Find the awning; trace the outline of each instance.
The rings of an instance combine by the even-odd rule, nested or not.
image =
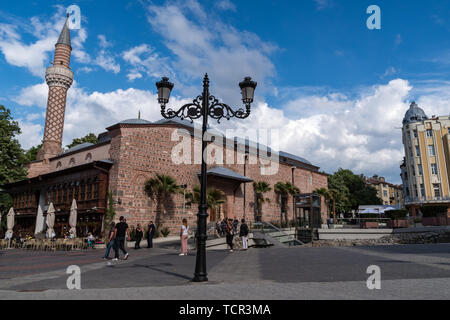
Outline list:
[[[224,167],[216,167],[207,171],[207,175],[210,176],[215,176],[223,178],[237,181],[245,183],[249,183],[254,181],[253,180],[247,177],[233,171]],[[198,176],[202,175],[198,172]]]

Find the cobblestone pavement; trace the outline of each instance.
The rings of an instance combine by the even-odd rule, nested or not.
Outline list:
[[[450,299],[450,244],[435,244],[431,245],[410,245],[366,247],[312,248],[281,248],[253,249],[246,251],[213,251],[207,253],[209,283],[197,284],[191,282],[195,265],[195,253],[180,258],[177,250],[162,248],[130,250],[130,260],[111,263],[101,261],[102,250],[87,252],[58,252],[54,253],[10,251],[0,253],[0,299],[46,299],[50,297],[62,299],[68,298],[79,299],[201,299],[310,299],[403,299],[410,298],[433,299]],[[82,291],[67,291],[65,269],[70,265],[80,265]],[[382,290],[368,290],[366,284],[368,276],[367,267],[371,265],[377,265],[381,268]]]

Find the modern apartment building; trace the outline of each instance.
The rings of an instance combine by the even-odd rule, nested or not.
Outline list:
[[[432,116],[430,119],[414,101],[404,116],[402,132],[405,155],[404,160],[400,167],[405,197],[405,204],[412,215],[416,215],[419,208],[424,205],[431,204],[448,205],[450,210],[450,188],[449,184],[450,178],[450,116]]]

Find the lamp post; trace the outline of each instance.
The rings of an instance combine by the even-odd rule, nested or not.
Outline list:
[[[246,119],[250,114],[255,90],[257,83],[252,81],[250,77],[246,77],[239,85],[241,89],[242,100],[245,105],[245,110],[242,108],[234,110],[226,104],[222,103],[209,92],[209,79],[206,73],[203,81],[203,93],[195,98],[192,103],[187,104],[183,106],[177,111],[170,109],[166,110],[166,106],[169,102],[170,94],[174,86],[167,77],[163,77],[161,81],[157,82],[156,86],[158,90],[158,101],[161,106],[161,115],[167,119],[180,118],[181,120],[190,119],[192,123],[194,120],[202,118],[202,153],[201,176],[201,193],[197,224],[197,246],[196,265],[193,282],[203,282],[208,281],[206,269],[206,241],[207,237],[206,233],[208,210],[206,191],[207,185],[207,165],[204,156],[207,145],[205,138],[205,134],[207,130],[208,117],[217,120],[220,124],[220,120],[224,118],[228,120],[232,118]]]

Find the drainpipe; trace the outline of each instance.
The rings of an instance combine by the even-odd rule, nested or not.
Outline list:
[[[248,183],[244,183],[243,189],[244,193],[243,202],[243,218],[245,221],[246,217],[246,184]],[[246,165],[248,158],[248,154],[247,152],[244,156],[244,176],[246,176]]]
[[[293,213],[292,218],[295,219],[295,198],[293,195],[292,200],[292,209]],[[292,185],[296,186],[295,185],[295,183],[294,172],[297,167],[296,166],[292,166],[294,167],[291,167],[292,175]]]

